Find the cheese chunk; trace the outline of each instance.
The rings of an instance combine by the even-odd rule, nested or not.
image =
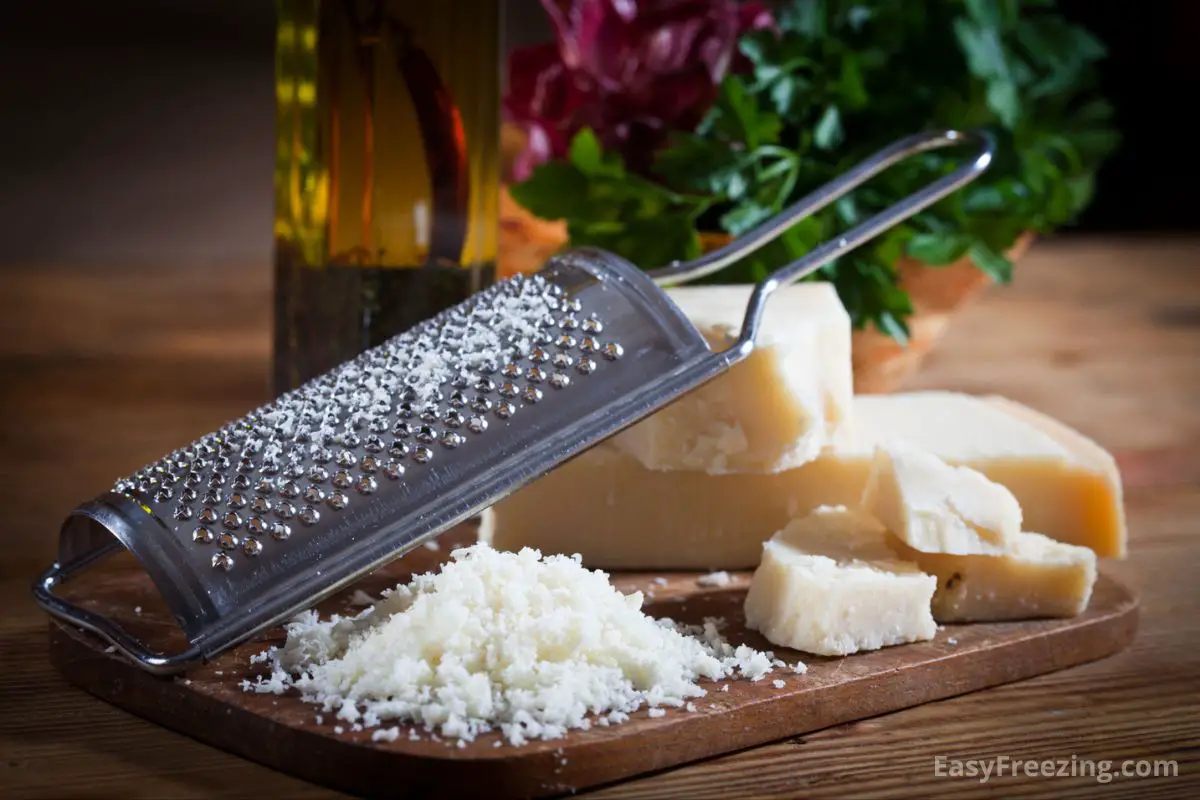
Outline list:
[[[917,551],[894,539],[893,548],[899,557],[914,563],[922,570],[937,577],[938,587],[932,602],[933,615],[937,621],[945,623],[998,621],[1053,617],[1073,617],[1086,609],[1096,577],[1096,556],[1087,548],[1057,542],[1039,534],[1024,532],[1017,536],[1009,552],[995,556],[934,554]]]
[[[953,467],[931,454],[906,447],[880,446],[876,451],[874,466],[864,490],[861,505],[895,535],[914,549],[926,552],[961,554],[1005,552],[1021,529],[1021,508],[1011,492],[968,467]]]
[[[777,290],[766,305],[753,353],[726,373],[616,436],[612,442],[620,450],[637,458],[645,467],[658,470],[693,470],[719,474],[755,472],[774,473],[811,461],[849,419],[852,392],[850,320],[831,283],[801,283]],[[739,334],[752,286],[701,286],[674,288],[668,293],[718,351],[729,347]]]
[[[1021,505],[1024,529],[1042,532],[1054,539],[1091,548],[1098,556],[1124,558],[1127,550],[1127,533],[1120,475],[1114,457],[1093,441],[1060,422],[1016,402],[995,396],[979,397],[947,392],[919,392],[882,396],[859,396],[854,403],[855,428],[836,447],[843,459],[869,458],[879,441],[898,441],[932,453],[950,464],[970,467],[1009,489]]]
[[[817,459],[797,468],[773,474],[711,475],[699,471],[652,471],[608,442],[596,447],[505,499],[485,513],[481,534],[498,549],[517,550],[527,545],[548,553],[581,554],[586,565],[606,569],[753,569],[759,562],[762,543],[793,520],[821,505],[858,506],[873,463],[877,440],[892,439],[931,452],[951,464],[968,466],[1009,489],[1022,506],[1024,528],[1039,531],[1055,539],[1092,548],[1099,556],[1124,556],[1125,527],[1120,480],[1110,455],[1063,425],[1010,401],[936,392],[854,398],[855,432]]]
[[[763,545],[762,561],[754,574],[744,607],[748,627],[759,631],[773,644],[822,655],[844,655],[902,643],[932,639],[937,629],[929,608],[937,582],[910,562],[900,560],[887,544],[888,532],[867,515],[842,508],[823,507],[793,522]]]
[[[825,503],[831,495],[856,504],[862,489],[866,468],[826,458],[778,474],[712,475],[701,472],[670,472],[645,469],[637,460],[606,443],[593,448],[496,504],[483,515],[480,536],[498,549],[517,550],[526,545],[546,553],[579,554],[588,567],[608,569],[751,569],[759,564],[763,542],[797,516]]]

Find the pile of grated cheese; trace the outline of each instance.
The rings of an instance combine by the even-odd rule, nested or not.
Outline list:
[[[292,688],[357,731],[391,722],[419,724],[432,734],[457,739],[460,747],[485,732],[498,730],[512,744],[563,737],[569,730],[623,722],[640,707],[694,707],[689,700],[706,694],[698,679],[762,678],[784,662],[744,645],[733,647],[719,633],[720,620],[708,619],[700,626],[684,626],[643,613],[641,592],[624,595],[611,585],[605,572],[584,569],[578,556],[545,556],[528,547],[517,553],[498,551],[483,543],[455,550],[441,572],[418,575],[354,617],[321,618],[309,611],[288,623],[286,643],[253,659],[273,666],[269,676],[243,682],[244,690],[282,694]],[[375,739],[396,739],[398,728],[376,730]]]

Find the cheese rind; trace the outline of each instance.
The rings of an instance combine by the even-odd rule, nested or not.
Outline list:
[[[753,353],[725,373],[613,438],[613,445],[650,469],[701,471],[713,474],[776,473],[813,460],[849,420],[852,395],[850,356],[851,327],[849,317],[831,283],[801,283],[777,290],[765,308]],[[717,350],[726,349],[737,339],[753,286],[701,286],[671,289],[668,293]]]
[[[887,532],[871,517],[842,508],[821,507],[807,516],[794,521],[763,545],[762,560],[753,577],[743,610],[748,627],[760,631],[773,644],[822,655],[845,655],[903,643],[932,639],[937,629],[929,608],[937,582],[910,562],[899,559],[887,544]]]
[[[1096,556],[1090,549],[1058,542],[1036,533],[1024,532],[1017,536],[1010,551],[1000,555],[957,555],[925,553],[913,549],[897,539],[892,539],[892,546],[898,557],[915,563],[920,569],[937,577],[938,587],[932,602],[933,618],[942,623],[998,621],[1076,616],[1087,608],[1096,577]]]
[[[971,468],[950,466],[933,454],[902,446],[891,445],[877,447],[873,469],[863,493],[861,505],[895,535],[914,549],[925,552],[963,554],[1001,553],[1007,550],[1021,529],[1021,508],[1011,492]]]

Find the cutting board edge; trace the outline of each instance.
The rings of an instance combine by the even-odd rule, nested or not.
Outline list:
[[[55,668],[74,685],[117,707],[199,741],[307,781],[356,794],[378,795],[390,785],[406,793],[417,791],[453,792],[454,796],[543,797],[595,787],[796,736],[1022,680],[1104,658],[1127,648],[1137,634],[1139,598],[1120,582],[1102,572],[1100,579],[1115,586],[1120,601],[1075,625],[1029,635],[1013,634],[988,647],[904,665],[888,672],[851,679],[829,686],[805,687],[802,680],[795,691],[724,712],[706,715],[670,714],[651,727],[629,728],[629,735],[578,745],[563,739],[566,764],[560,763],[555,748],[544,746],[528,751],[498,749],[495,757],[462,758],[452,749],[443,756],[416,755],[369,744],[365,745],[278,722],[271,718],[194,691],[180,682],[150,675],[118,656],[107,653],[98,637],[51,620],[50,655]],[[220,722],[237,721],[242,735],[222,736]],[[584,747],[591,748],[586,758],[572,756]],[[399,772],[405,773],[402,787],[395,784]],[[890,648],[894,653],[923,644]],[[761,716],[768,705],[779,713]],[[132,680],[140,691],[127,691]]]

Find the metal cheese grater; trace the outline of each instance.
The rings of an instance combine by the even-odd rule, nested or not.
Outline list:
[[[994,144],[986,135],[950,131],[916,135],[900,140],[745,236],[706,257],[648,273],[611,254],[586,248],[559,255],[537,273],[504,281],[114,484],[113,490],[73,510],[61,529],[59,559],[33,586],[36,599],[48,613],[101,635],[147,670],[164,674],[210,657],[314,604],[726,370],[750,354],[765,304],[774,290],[797,280],[979,176],[990,164]],[[893,164],[917,152],[970,143],[979,148],[972,161],[766,278],[752,293],[735,346],[716,354],[658,285],[685,282],[728,265]],[[191,645],[178,654],[155,653],[113,621],[55,594],[57,584],[124,548],[138,558],[170,608]]]

